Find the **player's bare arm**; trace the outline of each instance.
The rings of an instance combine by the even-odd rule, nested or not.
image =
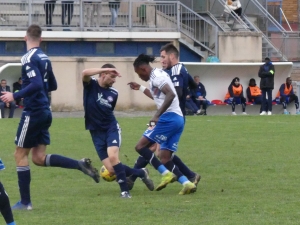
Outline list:
[[[100,75],[100,73],[105,72],[109,72],[114,73],[119,77],[121,77],[120,73],[114,68],[88,68],[90,69],[86,69],[82,71],[82,78],[83,82],[87,82],[87,83],[91,80],[91,76],[98,75]]]
[[[132,90],[140,90],[141,86],[141,85],[135,82],[129,82],[128,84]],[[151,94],[149,89],[147,88],[145,88],[145,90],[143,92],[145,95],[153,100],[153,98]]]
[[[165,94],[165,99],[163,103],[159,109],[157,111],[153,117],[150,121],[150,125],[152,121],[153,122],[156,123],[161,115],[169,108],[172,103],[173,99],[177,96],[176,95],[172,90],[171,87],[167,84],[166,84],[162,87],[161,91]]]

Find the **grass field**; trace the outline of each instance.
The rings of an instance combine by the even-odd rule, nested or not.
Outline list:
[[[55,224],[64,225],[92,225],[96,224],[133,225],[178,225],[207,224],[212,225],[293,224],[299,224],[300,218],[300,205],[299,176],[300,172],[299,139],[300,117],[292,116],[221,116],[187,117],[186,127],[180,143],[178,155],[194,170],[201,174],[202,179],[195,194],[183,196],[178,196],[181,186],[177,183],[172,184],[160,192],[150,192],[139,179],[131,193],[133,199],[119,199],[119,186],[114,182],[109,183],[101,180],[100,184],[96,184],[92,179],[78,171],[55,168],[39,168],[31,163],[32,178],[31,187],[33,211],[19,211],[14,213],[15,219],[18,225],[51,225]],[[48,149],[48,153],[57,153],[77,159],[90,156],[94,165],[100,168],[101,164],[98,159],[88,132],[84,130],[84,120],[79,118],[56,118],[51,128],[51,136],[52,142]],[[13,141],[18,123],[18,119],[1,119],[0,124],[0,135],[1,139],[0,156],[5,164],[7,170],[0,172],[0,179],[5,186],[10,197],[12,205],[19,200],[19,196],[13,155],[14,149]],[[144,130],[149,118],[119,118],[118,120],[122,128],[122,142],[121,159],[123,163],[132,166],[138,154],[134,151],[134,147]],[[160,176],[156,171],[149,167],[151,176],[156,184],[160,181]],[[1,217],[0,224],[5,224]]]

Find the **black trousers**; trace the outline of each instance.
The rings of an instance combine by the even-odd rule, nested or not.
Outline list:
[[[65,25],[65,18],[67,14],[67,25],[70,25],[71,23],[72,18],[73,16],[74,6],[74,2],[72,1],[62,1],[62,25]]]
[[[239,9],[233,10],[239,17],[242,15],[242,8],[237,8]]]
[[[45,1],[44,7],[46,19],[46,25],[52,25],[52,18],[55,7],[56,1]]]

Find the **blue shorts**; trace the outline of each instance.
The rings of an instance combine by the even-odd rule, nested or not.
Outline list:
[[[116,146],[120,148],[121,144],[121,129],[117,123],[117,126],[112,127],[107,130],[90,130],[90,132],[96,151],[101,161],[107,158],[108,158],[107,149],[109,147]]]
[[[145,137],[149,140],[154,143],[155,142],[161,145],[161,150],[169,150],[175,152],[177,151],[178,144],[179,140],[184,128],[184,118],[181,116],[175,113],[172,112],[168,112],[161,115],[155,127],[152,130],[151,128],[146,130],[143,135]]]
[[[23,148],[28,148],[37,147],[39,144],[48,145],[50,144],[50,140],[49,127],[51,126],[52,120],[52,114],[50,110],[51,109],[42,109],[44,110],[36,111],[23,111],[17,132],[15,142],[16,145]]]

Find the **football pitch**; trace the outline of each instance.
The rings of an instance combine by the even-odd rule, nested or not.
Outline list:
[[[187,117],[185,129],[180,141],[178,154],[187,165],[202,176],[197,192],[190,195],[178,196],[182,186],[178,183],[169,184],[167,188],[159,192],[150,192],[139,179],[131,192],[132,199],[119,199],[119,188],[116,182],[105,182],[102,178],[98,185],[89,177],[79,171],[66,169],[38,167],[31,163],[31,190],[33,211],[14,211],[15,220],[18,225],[93,225],[97,224],[130,225],[190,225],[195,224],[222,225],[226,224],[230,225],[299,224],[300,218],[300,205],[299,176],[300,172],[299,139],[300,117],[293,116],[276,115],[272,116],[197,116]],[[89,156],[98,170],[102,165],[95,151],[88,131],[84,129],[84,118],[54,118],[51,130],[51,144],[48,148],[47,153],[52,154],[60,154],[77,159]],[[19,196],[14,158],[14,139],[19,119],[2,119],[0,130],[1,143],[0,155],[7,169],[0,172],[0,179],[8,192],[12,205],[19,200]],[[120,155],[121,161],[132,167],[138,155],[133,148],[145,129],[150,117],[134,117],[132,118],[117,118],[122,129],[122,145]],[[151,177],[157,185],[160,180],[160,175],[153,168],[149,166]],[[0,216],[0,224],[4,224],[4,220]]]

